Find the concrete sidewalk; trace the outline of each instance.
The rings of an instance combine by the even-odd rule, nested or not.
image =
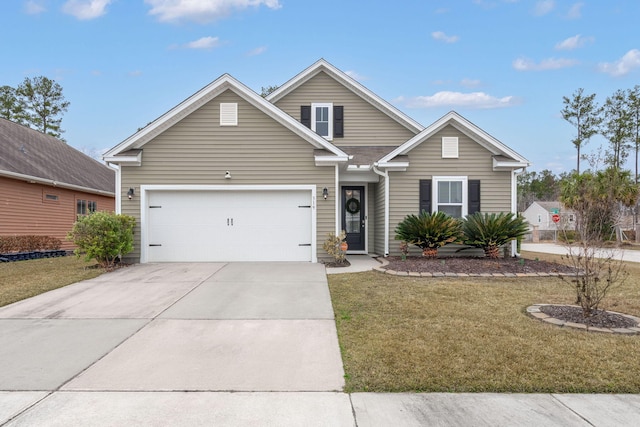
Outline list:
[[[326,267],[326,274],[335,274],[352,273],[369,271],[373,270],[377,266],[382,265],[382,262],[378,260],[378,257],[367,255],[350,255],[345,256],[350,265],[347,267]]]
[[[524,251],[555,254],[562,255],[566,254],[570,251],[566,245],[553,243],[523,243],[520,250]],[[626,250],[623,248],[606,248],[599,250],[599,257],[607,257],[613,255],[616,259],[620,259],[631,262],[640,262],[640,251],[636,250]]]
[[[412,394],[343,393],[344,376],[324,265],[303,263],[237,264],[147,264],[126,268],[0,308],[0,426],[184,426],[205,425],[228,426],[416,426],[432,425],[463,426],[633,426],[640,420],[640,395],[464,394]],[[377,264],[371,257],[358,256],[351,266],[361,272]]]

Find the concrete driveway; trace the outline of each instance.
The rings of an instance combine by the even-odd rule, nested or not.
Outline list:
[[[147,425],[193,425],[203,421],[228,425],[247,424],[263,419],[273,420],[275,425],[298,419],[304,425],[315,419],[318,425],[352,425],[353,419],[348,395],[343,394],[344,376],[324,265],[304,263],[261,263],[199,264],[148,264],[129,267],[35,297],[0,309],[0,424],[11,419],[7,425],[115,425],[130,423],[138,417]]]
[[[149,264],[130,267],[60,289],[0,309],[0,426],[328,426],[369,426],[373,427],[438,425],[457,426],[636,426],[640,417],[640,395],[475,394],[431,393],[343,393],[343,371],[324,266],[309,263],[235,264]]]

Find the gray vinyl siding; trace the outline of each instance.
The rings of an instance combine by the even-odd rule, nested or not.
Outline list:
[[[481,212],[511,212],[511,171],[493,171],[492,155],[489,151],[453,127],[449,126],[423,142],[408,153],[410,167],[404,172],[390,172],[390,250],[392,255],[398,255],[398,245],[393,244],[394,230],[398,223],[408,214],[419,214],[419,179],[430,179],[434,176],[467,176],[469,180],[476,179],[481,180]],[[441,146],[441,140],[443,136],[459,136],[459,159],[442,159]]]
[[[352,92],[325,73],[321,72],[278,101],[275,105],[299,121],[300,119],[300,106],[315,103],[332,103],[336,106],[344,106],[344,138],[334,138],[331,142],[337,146],[355,146],[364,145],[368,146],[377,145],[384,146],[399,145],[405,142],[415,135],[414,133]]]
[[[385,191],[385,178],[381,177],[379,183],[372,185],[375,195],[373,207],[374,207],[374,219],[373,223],[375,224],[374,237],[374,245],[369,248],[373,248],[373,252],[379,255],[385,255],[384,244],[384,234],[385,224],[384,220],[385,214],[385,205],[384,201]]]
[[[323,255],[322,245],[328,233],[335,231],[335,210],[333,197],[326,201],[322,200],[322,188],[327,187],[330,195],[336,195],[334,167],[316,167],[314,161],[314,147],[231,91],[227,90],[143,146],[142,167],[122,166],[122,212],[135,217],[138,225],[135,231],[135,251],[127,258],[140,259],[140,185],[316,185],[317,209],[317,246],[318,258]],[[219,106],[220,102],[238,102],[238,126],[219,126]],[[126,193],[131,186],[135,189],[136,195],[133,200],[128,200]],[[232,179],[223,179],[226,170],[231,171]],[[247,250],[251,251],[251,244],[247,241]]]

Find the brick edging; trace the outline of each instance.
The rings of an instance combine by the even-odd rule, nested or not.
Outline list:
[[[477,277],[481,278],[494,277],[507,277],[511,278],[522,277],[549,277],[572,276],[572,273],[558,273],[554,272],[546,273],[456,273],[434,272],[418,272],[398,271],[384,268],[390,263],[383,258],[377,258],[383,265],[373,267],[373,270],[387,274],[398,276],[421,277],[435,277],[439,278],[446,277]]]
[[[554,318],[544,313],[540,309],[541,307],[551,305],[559,305],[557,304],[536,304],[531,306],[527,307],[526,312],[530,317],[547,323],[562,327],[568,327],[583,330],[589,332],[599,332],[615,334],[635,335],[640,334],[640,318],[627,314],[610,311],[607,310],[607,312],[625,317],[632,320],[636,323],[636,327],[626,328],[604,328],[590,327],[584,324],[564,321],[560,319]],[[560,304],[561,305],[573,307],[579,307],[574,305]]]

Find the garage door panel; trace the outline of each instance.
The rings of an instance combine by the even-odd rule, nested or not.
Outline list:
[[[310,261],[312,253],[311,220],[311,191],[149,191],[148,238],[147,259],[152,262],[186,261]]]

